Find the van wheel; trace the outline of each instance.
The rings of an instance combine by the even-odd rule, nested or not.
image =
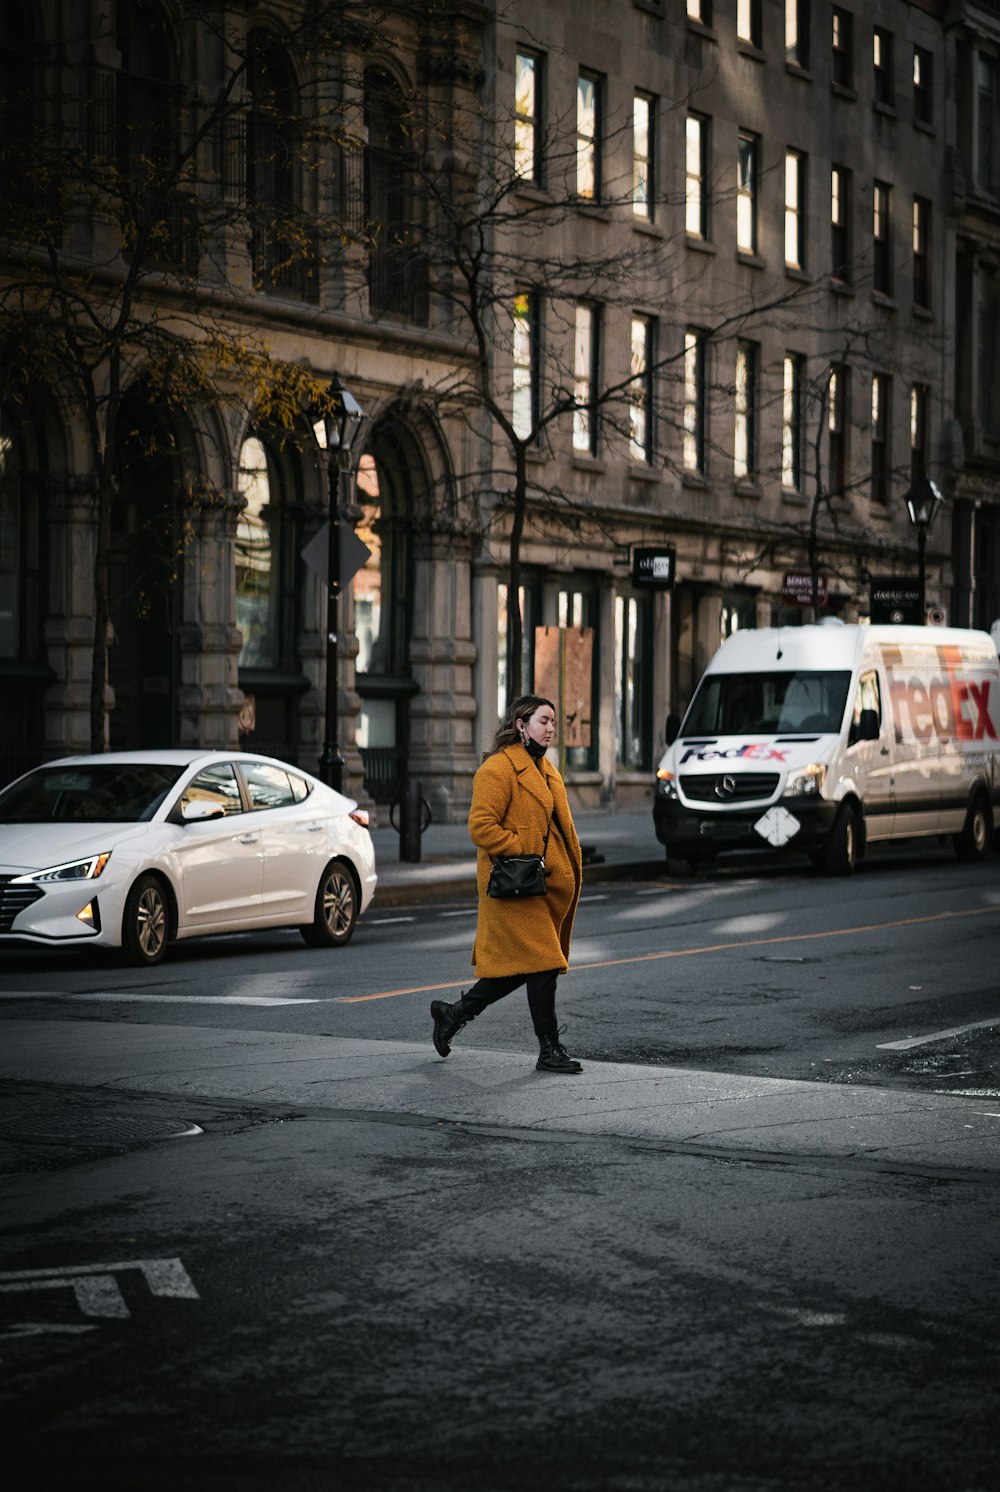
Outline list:
[[[349,941],[356,926],[358,914],[358,893],[353,875],[344,860],[333,860],[325,869],[316,892],[313,923],[300,927],[301,938],[311,947],[330,947],[343,945]]]
[[[975,862],[984,860],[988,854],[992,838],[992,817],[989,806],[983,798],[977,797],[970,807],[962,831],[953,836],[953,844],[957,858],[963,862]]]
[[[849,875],[854,872],[858,855],[859,825],[857,813],[850,804],[843,803],[840,807],[828,842],[818,857],[818,865],[825,873],[833,875]]]

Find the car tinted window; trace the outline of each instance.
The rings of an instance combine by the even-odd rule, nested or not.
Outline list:
[[[240,763],[253,809],[270,809],[293,805],[296,800],[288,773],[281,769],[264,763]]]
[[[234,767],[228,763],[219,763],[204,769],[187,785],[180,798],[180,808],[196,802],[206,802],[221,805],[227,815],[240,813],[244,810]]]
[[[0,823],[143,822],[151,819],[184,769],[182,765],[134,763],[101,763],[39,768],[0,793]]]

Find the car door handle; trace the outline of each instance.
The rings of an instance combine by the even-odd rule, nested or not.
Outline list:
[[[254,833],[248,833],[238,836],[237,837],[240,844],[255,844],[257,835]]]
[[[323,832],[324,825],[320,823],[312,823],[307,825],[307,832],[314,833]]]
[[[882,747],[879,753],[883,756],[886,756],[890,754],[888,748]]]

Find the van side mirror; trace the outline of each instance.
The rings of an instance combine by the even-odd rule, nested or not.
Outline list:
[[[679,735],[681,721],[679,715],[673,712],[669,712],[666,718],[665,727],[665,742],[667,746],[672,745]]]
[[[879,738],[880,730],[878,713],[874,708],[861,710],[857,725],[852,725],[848,744],[853,744],[859,741],[873,741]]]

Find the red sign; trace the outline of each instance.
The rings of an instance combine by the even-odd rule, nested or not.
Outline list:
[[[782,588],[782,598],[787,602],[810,607],[813,603],[813,576],[808,572],[786,572],[783,577]],[[817,579],[816,599],[819,607],[826,605],[828,593],[826,574],[818,574]]]

